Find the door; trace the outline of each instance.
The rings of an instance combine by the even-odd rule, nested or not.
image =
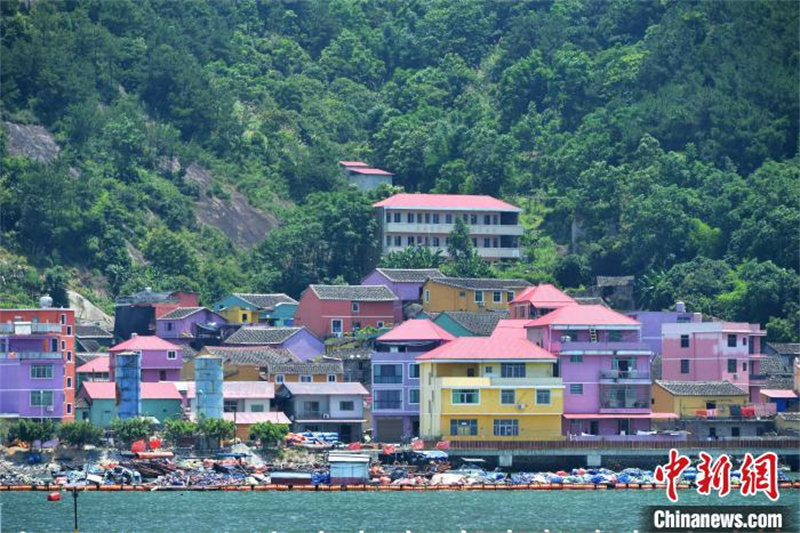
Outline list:
[[[331,322],[331,333],[334,335],[341,334],[343,330],[343,323],[341,319],[332,319]]]
[[[626,435],[630,434],[630,427],[629,420],[627,419],[620,419],[618,422],[618,434],[622,435]]]
[[[594,421],[590,421],[590,428],[589,433],[592,435],[598,435],[599,433],[599,421],[593,420]]]
[[[343,442],[348,443],[352,441],[352,425],[348,424],[342,424],[339,428],[339,440]]]

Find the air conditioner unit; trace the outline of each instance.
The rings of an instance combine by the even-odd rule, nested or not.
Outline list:
[[[736,380],[740,379],[739,378],[739,374],[737,373],[733,375],[733,379]]]
[[[322,416],[323,419],[330,419],[330,414],[326,413],[325,412]]]
[[[527,407],[526,404],[516,404],[516,408],[522,410],[526,408]]]
[[[561,342],[569,342],[572,340],[571,336],[567,335],[565,335],[561,337]]]
[[[52,413],[54,410],[53,406],[47,406],[45,410],[49,413]]]

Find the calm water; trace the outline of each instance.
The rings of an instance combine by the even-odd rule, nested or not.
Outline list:
[[[214,532],[218,531],[353,532],[361,530],[368,532],[457,532],[463,529],[472,532],[541,531],[546,528],[552,531],[631,531],[642,528],[641,506],[667,504],[664,491],[612,491],[420,492],[416,493],[372,492],[327,493],[283,492],[83,493],[79,495],[80,532]],[[61,502],[46,502],[46,492],[0,492],[2,507],[2,531],[52,532],[73,530],[72,494],[63,493]],[[734,493],[723,500],[700,496],[693,490],[679,491],[680,504],[764,505],[769,503],[765,497],[746,498]],[[779,504],[792,505],[796,515],[799,509],[800,491],[784,491]]]

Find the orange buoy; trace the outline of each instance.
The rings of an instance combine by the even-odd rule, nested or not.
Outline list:
[[[48,502],[49,501],[53,501],[53,502],[62,500],[61,499],[61,495],[59,492],[53,491],[55,492],[50,492],[47,497]]]

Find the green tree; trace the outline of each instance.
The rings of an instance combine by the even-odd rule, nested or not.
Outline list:
[[[57,424],[50,420],[46,420],[38,421],[30,419],[21,419],[11,424],[8,429],[7,438],[9,442],[19,441],[31,444],[35,441],[45,441],[50,439],[56,434],[57,428]]]
[[[95,445],[100,443],[105,433],[101,427],[96,426],[87,420],[70,422],[59,426],[58,434],[60,439],[74,446],[79,447],[86,445]]]
[[[197,423],[197,431],[206,438],[213,439],[217,441],[222,440],[228,440],[233,438],[235,433],[235,426],[233,422],[221,419],[203,418]]]
[[[158,269],[165,274],[194,276],[198,268],[198,259],[188,240],[184,235],[172,232],[164,227],[153,229],[148,235],[143,250],[146,258]]]
[[[148,418],[131,418],[123,420],[116,418],[111,422],[111,430],[113,431],[115,441],[128,445],[138,440],[146,439],[153,435],[154,430],[152,420]]]
[[[469,277],[474,278],[487,277],[491,277],[492,273],[488,263],[479,256],[470,235],[468,226],[461,217],[456,217],[454,228],[450,234],[449,238],[448,251],[450,257],[448,261],[444,266],[445,272],[449,275],[455,277]]]
[[[175,444],[180,440],[185,438],[189,438],[193,436],[199,431],[196,423],[187,420],[177,419],[167,419],[164,424],[165,435]]]
[[[381,266],[385,268],[409,268],[414,269],[433,268],[437,268],[442,265],[445,259],[440,250],[433,250],[429,247],[423,246],[417,246],[413,247],[407,247],[399,251],[394,251],[387,254],[381,259]]]
[[[250,439],[260,441],[263,447],[271,447],[282,442],[284,438],[289,432],[289,426],[286,424],[274,424],[269,421],[265,422],[253,424],[250,429]]]

